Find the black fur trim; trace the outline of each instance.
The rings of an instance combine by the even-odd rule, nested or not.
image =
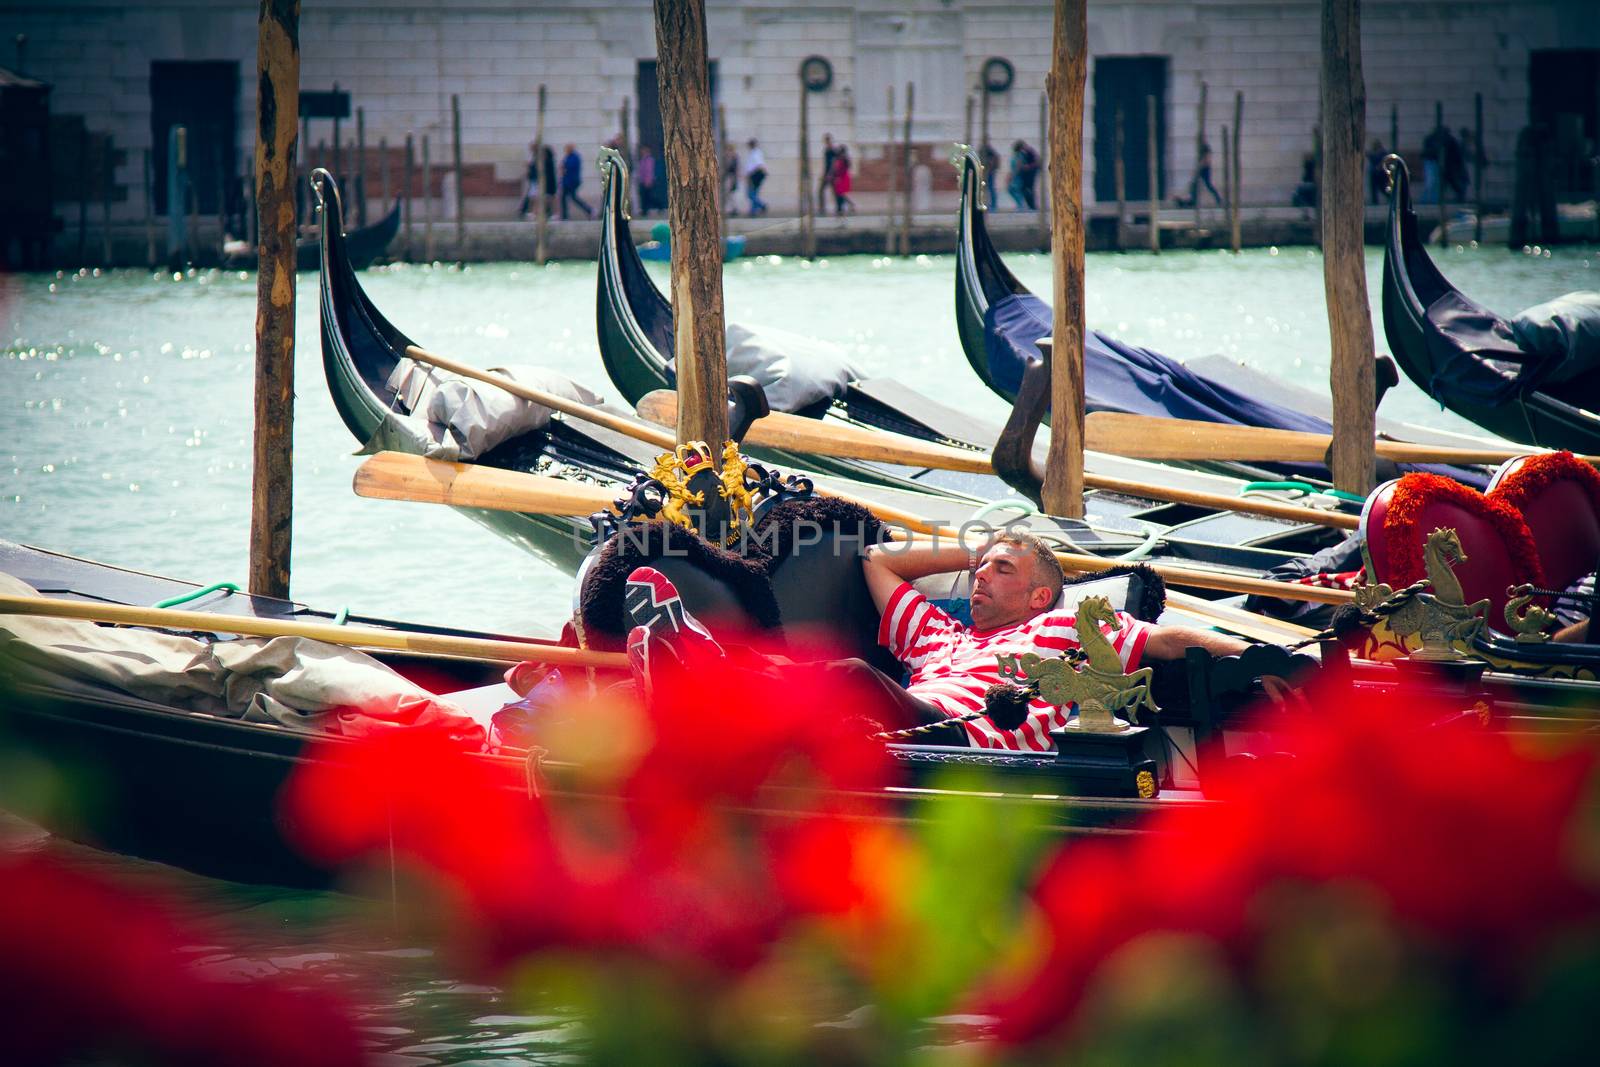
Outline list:
[[[863,546],[881,543],[888,538],[881,521],[862,505],[832,497],[815,497],[805,500],[789,500],[775,505],[762,517],[749,537],[752,555],[763,554],[769,557],[768,570],[775,569],[794,553],[797,525],[802,522],[814,523],[840,537],[860,537]]]
[[[985,693],[985,714],[998,729],[1008,731],[1020,728],[1027,719],[1033,694],[1029,689],[1005,683],[998,683],[988,687]]]
[[[627,631],[625,598],[626,578],[638,566],[649,564],[670,553],[725,582],[734,591],[742,607],[763,627],[776,628],[782,619],[767,576],[765,559],[747,559],[717,547],[682,527],[660,520],[633,524],[607,542],[585,576],[580,597],[580,608],[588,642],[596,646],[620,647]]]
[[[1165,607],[1166,591],[1163,577],[1148,565],[1142,564],[1118,565],[1107,570],[1066,577],[1065,585],[1076,585],[1121,575],[1134,575],[1137,579],[1135,586],[1136,598],[1125,606],[1126,612],[1141,621],[1153,623],[1157,621]]]

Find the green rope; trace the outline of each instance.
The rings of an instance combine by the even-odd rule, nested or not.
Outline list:
[[[1309,495],[1317,492],[1316,487],[1306,481],[1292,480],[1283,480],[1279,481],[1252,481],[1243,485],[1239,491],[1240,495],[1246,495],[1253,492],[1266,491],[1294,491]]]
[[[239,585],[229,582],[218,582],[188,593],[168,598],[158,602],[153,606],[158,609],[166,609],[192,601],[211,593],[224,590],[230,593],[239,592]]]

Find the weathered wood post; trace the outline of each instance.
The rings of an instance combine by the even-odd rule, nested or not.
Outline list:
[[[800,238],[800,254],[807,258],[815,258],[815,239],[813,201],[811,186],[809,151],[808,101],[810,90],[806,83],[803,63],[800,69],[799,84],[800,104],[799,108],[798,203]]]
[[[342,169],[341,146],[341,118],[336,104],[332,120],[332,159],[331,170],[339,187],[342,196],[345,191],[344,175]],[[332,91],[337,96],[339,89],[338,83],[334,81]],[[327,156],[322,158],[326,162]]]
[[[354,189],[356,196],[358,226],[367,226],[368,215],[366,178],[366,152],[364,108],[357,108],[357,136],[356,140]]]
[[[413,192],[415,180],[415,145],[414,134],[408,130],[405,137],[403,162],[402,209],[405,253],[407,260],[414,260],[415,250],[413,227]]]
[[[1200,160],[1206,147],[1206,116],[1208,97],[1208,84],[1202,80],[1200,87],[1200,92],[1197,108],[1196,149],[1196,160],[1195,179],[1191,192],[1193,196],[1193,214],[1195,229],[1199,229],[1202,223],[1201,192],[1198,180]]]
[[[914,83],[908,82],[906,86],[906,106],[901,150],[903,185],[903,210],[899,242],[901,254],[907,256],[911,255],[912,185],[913,158],[911,151],[911,143],[914,103]]]
[[[619,147],[631,173],[635,166],[631,137],[631,101],[628,96],[624,96],[619,113],[620,130],[619,134],[620,140]]]
[[[1241,206],[1243,185],[1242,180],[1241,159],[1243,93],[1241,89],[1235,93],[1234,110],[1232,156],[1233,191],[1229,198],[1229,213],[1231,225],[1231,245],[1233,252],[1239,253],[1242,247],[1241,232]]]
[[[108,135],[102,140],[103,150],[99,165],[100,188],[102,208],[102,264],[109,269],[112,265],[114,251],[111,226],[112,202],[114,194],[114,168],[113,163],[115,152],[113,139]],[[219,173],[219,184],[222,179]]]
[[[180,264],[185,252],[187,243],[186,179],[187,143],[186,128],[180,124],[169,127],[167,150],[168,155],[166,200],[168,220],[167,260],[169,266]]]
[[[1485,211],[1483,188],[1485,154],[1483,147],[1483,94],[1479,91],[1475,96],[1475,119],[1473,168],[1474,166],[1473,187],[1475,202],[1475,216],[1474,241],[1481,244],[1483,239],[1483,218]]]
[[[1235,197],[1233,184],[1230,126],[1223,124],[1220,128],[1220,139],[1222,163],[1222,191],[1225,202],[1225,219],[1231,227],[1232,207]]]
[[[1147,147],[1148,163],[1147,167],[1149,206],[1149,228],[1148,241],[1150,252],[1159,254],[1161,247],[1159,220],[1160,200],[1160,171],[1158,159],[1159,143],[1157,129],[1157,100],[1154,94],[1148,94],[1147,99]]]
[[[385,215],[393,200],[392,163],[389,155],[386,137],[379,137],[377,148],[379,155],[380,181],[381,196],[380,205]]]
[[[987,82],[980,73],[980,83],[979,87],[980,97],[980,157],[984,162],[986,175],[991,182],[993,175],[987,175],[988,165],[987,149],[990,143],[990,114],[991,92]]]
[[[964,143],[969,146],[973,145],[974,116],[975,100],[972,94],[968,92],[965,102]]]
[[[1053,302],[1054,311],[1051,360],[1051,433],[1041,500],[1047,512],[1072,518],[1083,516],[1084,368],[1085,309],[1084,304],[1085,244],[1082,197],[1082,136],[1087,47],[1086,0],[1055,0],[1052,60],[1046,83],[1050,99],[1049,172],[1052,196]]]
[[[659,89],[669,184],[669,222],[674,246],[671,267],[671,296],[678,391],[677,441],[706,441],[715,451],[728,439],[725,331],[722,292],[722,246],[715,214],[720,170],[714,148],[709,88],[704,0],[654,0]]]
[[[546,107],[546,86],[540,83],[537,94],[536,117],[536,133],[533,148],[536,187],[532,195],[535,211],[535,262],[541,266],[548,260],[548,218],[550,205],[545,194],[546,184],[549,179],[546,169],[544,147],[544,130]]]
[[[298,39],[300,0],[262,0],[258,21],[258,83],[255,199],[259,213],[252,514],[250,541],[249,591],[254,595],[287,598],[289,594],[292,521],[293,397],[295,340],[296,172],[300,61]]]
[[[212,157],[217,197],[216,209],[218,226],[217,245],[218,263],[222,262],[225,255],[225,247],[227,239],[227,215],[228,183],[224,174],[223,159],[224,151],[220,137],[212,143]]]
[[[464,262],[466,250],[465,229],[463,168],[462,159],[460,103],[458,94],[452,94],[451,99],[452,127],[452,161],[454,180],[454,205],[456,240],[457,262]]]
[[[76,176],[78,207],[77,263],[81,268],[87,260],[86,239],[88,206],[94,186],[90,147],[90,136],[86,120],[79,128]]]
[[[1323,121],[1322,213],[1325,287],[1332,347],[1330,379],[1334,417],[1331,468],[1336,488],[1364,495],[1373,488],[1375,473],[1375,355],[1363,251],[1364,205],[1363,187],[1365,90],[1361,59],[1359,0],[1322,0],[1321,98]]]
[[[432,195],[433,177],[430,149],[430,139],[428,134],[424,133],[421,138],[422,154],[422,189],[424,244],[424,262],[430,263],[434,261],[433,212],[433,199]]]
[[[1050,218],[1049,211],[1048,180],[1039,180],[1039,176],[1035,174],[1034,185],[1036,196],[1036,205],[1042,250],[1048,250]],[[1041,167],[1047,157],[1049,140],[1048,131],[1048,93],[1041,93],[1039,103],[1039,141],[1038,150]]]
[[[886,136],[884,154],[886,169],[886,187],[887,199],[885,213],[885,254],[893,254],[896,249],[896,231],[893,223],[896,207],[897,168],[894,164],[894,119],[896,110],[895,91],[892,84],[887,88],[886,123]]]
[[[1391,104],[1390,123],[1390,138],[1389,151],[1396,154],[1400,154],[1399,137],[1398,108],[1397,104]]]
[[[147,250],[147,266],[153,269],[157,262],[157,255],[154,219],[154,205],[155,197],[152,153],[151,149],[144,149],[143,154],[145,214],[145,230]]]
[[[1114,181],[1117,206],[1115,245],[1119,252],[1125,249],[1126,201],[1125,127],[1123,106],[1118,102],[1115,111],[1114,136]]]

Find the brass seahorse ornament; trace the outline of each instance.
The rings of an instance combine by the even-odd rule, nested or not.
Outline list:
[[[1003,654],[997,657],[1001,677],[1036,692],[1039,698],[1060,708],[1075,703],[1079,713],[1077,719],[1068,723],[1066,729],[1098,733],[1121,733],[1129,730],[1138,708],[1160,712],[1148,690],[1154,672],[1149,668],[1126,672],[1113,645],[1100,628],[1100,623],[1117,630],[1118,624],[1107,597],[1089,597],[1079,604],[1074,621],[1081,646],[1087,657],[1082,669],[1075,669],[1065,657],[1048,659],[1030,651],[1019,655]]]

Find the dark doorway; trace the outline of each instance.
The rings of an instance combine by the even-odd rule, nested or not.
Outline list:
[[[1600,139],[1600,49],[1553,49],[1531,51],[1529,60],[1530,122],[1544,125],[1549,134],[1554,153],[1554,177],[1557,196],[1598,192],[1594,160]]]
[[[637,137],[631,146],[636,154],[640,145],[648,145],[659,162],[659,188],[661,192],[661,207],[665,207],[665,191],[668,186],[666,178],[666,162],[658,83],[657,60],[638,60],[636,77],[637,115]],[[713,108],[713,137],[717,137],[715,108],[718,97],[718,62],[712,59],[708,64],[709,94]],[[630,168],[637,161],[630,161]]]
[[[1168,58],[1164,56],[1136,56],[1128,57],[1096,57],[1094,64],[1094,120],[1095,198],[1101,202],[1115,202],[1116,114],[1120,105],[1123,116],[1123,152],[1126,200],[1147,201],[1150,197],[1148,174],[1149,169],[1148,96],[1156,97],[1157,196],[1165,197],[1166,165],[1165,93],[1167,82]]]
[[[155,199],[157,214],[166,214],[168,131],[175,124],[187,128],[187,167],[199,214],[213,216],[234,206],[237,170],[236,151],[239,69],[236,61],[164,61],[151,63],[150,90]]]

